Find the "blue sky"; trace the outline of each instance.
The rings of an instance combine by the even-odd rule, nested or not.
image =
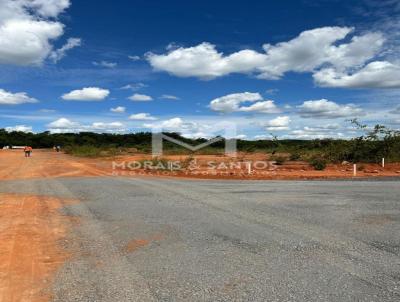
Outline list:
[[[0,126],[9,130],[67,132],[88,131],[121,133],[162,129],[179,132],[192,137],[212,137],[222,120],[237,125],[238,137],[250,139],[269,137],[273,134],[282,138],[351,137],[356,134],[350,126],[348,119],[357,118],[369,124],[383,123],[393,128],[400,128],[400,64],[399,55],[400,4],[397,0],[321,1],[177,1],[0,0]]]

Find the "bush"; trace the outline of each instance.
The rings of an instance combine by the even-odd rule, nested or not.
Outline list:
[[[288,158],[292,161],[296,161],[301,159],[301,155],[298,153],[292,153],[291,155],[290,153],[290,158]]]
[[[327,161],[325,159],[316,157],[310,160],[310,164],[315,168],[313,169],[320,171],[325,170],[325,169],[327,165]]]

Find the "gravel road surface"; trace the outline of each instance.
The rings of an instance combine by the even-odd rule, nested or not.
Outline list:
[[[77,216],[80,222],[75,226],[69,238],[62,243],[66,249],[73,251],[74,257],[59,270],[53,285],[53,301],[309,301],[400,301],[400,181],[210,181],[143,178],[95,177],[2,181],[0,192],[35,194],[77,199],[79,203],[66,206],[63,211],[68,215]]]

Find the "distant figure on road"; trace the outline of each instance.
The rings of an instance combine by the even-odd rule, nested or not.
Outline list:
[[[25,157],[31,157],[32,149],[33,151],[32,147],[28,146],[27,145],[24,149]]]
[[[61,147],[59,146],[60,145],[56,146],[56,151],[59,152],[60,152]]]

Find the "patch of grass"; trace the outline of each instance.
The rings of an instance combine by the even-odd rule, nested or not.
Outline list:
[[[97,147],[91,146],[68,146],[64,148],[64,151],[68,154],[69,154],[80,157],[98,157],[101,155],[102,149]]]
[[[65,153],[75,156],[82,157],[113,157],[122,154],[126,154],[127,152],[120,148],[108,148],[92,146],[88,145],[83,145],[85,146],[66,146],[64,149]]]

